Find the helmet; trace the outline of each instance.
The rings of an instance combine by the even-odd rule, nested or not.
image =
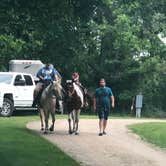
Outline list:
[[[78,80],[79,79],[79,75],[78,72],[74,72],[72,75],[73,80]]]

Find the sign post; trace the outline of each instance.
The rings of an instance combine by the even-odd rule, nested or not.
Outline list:
[[[143,101],[143,97],[142,93],[138,93],[140,94],[136,95],[136,118],[140,118],[141,116],[141,112]]]

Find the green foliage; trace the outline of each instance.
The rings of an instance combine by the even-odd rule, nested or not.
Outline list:
[[[65,80],[71,78],[72,71],[79,71],[81,81],[85,86],[93,88],[97,86],[99,78],[105,77],[109,87],[111,84],[116,100],[116,106],[118,110],[125,109],[130,109],[132,99],[140,90],[144,95],[144,102],[146,107],[151,106],[166,111],[166,107],[164,103],[166,95],[162,92],[166,89],[165,76],[166,71],[165,67],[166,59],[166,45],[160,41],[158,34],[165,36],[166,23],[165,8],[166,5],[164,0],[117,0],[50,0],[46,1],[36,0],[29,1],[21,0],[1,0],[0,5],[0,52],[1,62],[0,66],[1,70],[6,70],[9,59],[40,59],[44,62],[49,61],[54,64],[57,69],[62,75]]]

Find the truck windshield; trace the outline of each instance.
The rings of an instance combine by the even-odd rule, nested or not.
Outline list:
[[[12,78],[13,76],[9,74],[0,74],[0,83],[11,84]]]

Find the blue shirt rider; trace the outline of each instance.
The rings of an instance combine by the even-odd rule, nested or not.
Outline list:
[[[39,81],[36,86],[34,92],[33,98],[34,98],[33,102],[32,107],[35,107],[39,102],[40,98],[43,88],[49,85],[51,81],[58,80],[58,76],[57,71],[53,66],[52,64],[48,63],[46,65],[39,70],[37,74],[37,78],[39,78]]]
[[[48,63],[49,64],[47,64],[42,68],[38,71],[37,76],[39,78],[40,82],[47,81],[50,83],[50,82],[58,79],[57,72],[57,71],[52,65]]]

